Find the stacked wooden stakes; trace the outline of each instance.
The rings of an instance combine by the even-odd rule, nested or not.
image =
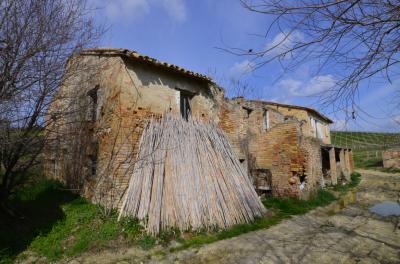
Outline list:
[[[196,229],[202,227],[209,228],[217,226],[221,228],[226,228],[235,224],[249,222],[262,215],[265,210],[238,159],[234,153],[230,144],[223,132],[212,123],[207,123],[191,117],[187,121],[167,113],[160,119],[152,119],[143,132],[140,143],[138,158],[128,189],[121,208],[119,217],[128,215],[143,220],[149,233],[156,234],[161,230],[170,227],[177,227],[181,230]]]

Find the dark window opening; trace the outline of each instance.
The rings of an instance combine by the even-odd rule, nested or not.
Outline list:
[[[91,161],[90,166],[91,176],[96,176],[97,170],[97,155],[89,155],[90,163]]]
[[[265,131],[269,130],[270,126],[269,111],[266,109],[264,109],[263,116],[263,127],[264,131]]]
[[[187,121],[191,113],[191,100],[193,96],[194,95],[187,92],[181,91],[180,92],[180,108],[181,116]]]
[[[270,170],[268,169],[251,169],[251,174],[255,181],[255,185],[256,191],[259,195],[269,196],[272,192],[272,175]]]
[[[335,158],[336,162],[340,162],[340,152],[341,150],[337,148],[335,148]]]
[[[251,113],[252,113],[253,109],[243,106],[242,107],[245,111],[246,109],[247,117],[248,118],[249,118]]]
[[[305,182],[306,176],[304,175],[300,175],[299,177],[300,183],[301,183]]]
[[[98,84],[96,87],[92,89],[87,93],[90,98],[91,98],[91,102],[90,111],[91,121],[96,121],[97,115],[98,96],[98,91],[99,87]]]
[[[330,172],[330,161],[329,150],[325,148],[322,148],[321,151],[322,169],[323,174],[326,178]]]

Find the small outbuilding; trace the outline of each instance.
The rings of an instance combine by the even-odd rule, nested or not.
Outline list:
[[[382,152],[383,166],[385,168],[395,168],[400,169],[400,147],[396,148],[394,148],[386,150]]]

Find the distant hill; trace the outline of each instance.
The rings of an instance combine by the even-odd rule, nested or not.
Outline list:
[[[349,147],[355,150],[382,150],[388,148],[396,147],[400,147],[400,133],[391,133],[369,132],[363,132],[341,131],[332,131],[331,136],[332,144],[342,146]]]
[[[390,133],[368,132],[337,131],[331,131],[331,138],[332,144],[340,146],[352,148],[356,168],[367,168],[371,169],[382,168],[382,151],[386,149],[396,147],[400,147],[400,133]]]

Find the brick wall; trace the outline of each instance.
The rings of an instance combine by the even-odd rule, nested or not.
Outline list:
[[[61,112],[60,105],[67,112],[73,109],[78,110],[64,115],[54,123],[53,128],[46,132],[55,139],[46,147],[45,156],[45,170],[48,177],[55,178],[62,181],[92,201],[110,207],[115,207],[119,206],[130,179],[136,160],[138,144],[144,127],[150,117],[156,117],[167,111],[179,114],[180,110],[180,90],[184,90],[192,93],[192,114],[205,119],[216,117],[215,99],[223,97],[223,93],[212,85],[143,64],[131,62],[116,56],[83,56],[73,59],[91,66],[92,71],[76,75],[74,83],[64,83],[60,89],[57,98],[50,107],[50,113]],[[97,96],[96,121],[90,120],[92,107],[88,92],[98,86]],[[93,77],[89,80],[85,80],[85,75]]]
[[[149,117],[156,117],[169,110],[179,115],[180,109],[180,90],[192,93],[191,109],[194,116],[209,120],[214,120],[227,135],[234,150],[245,166],[253,182],[257,182],[252,176],[255,170],[262,169],[262,175],[269,175],[271,181],[258,181],[270,184],[274,195],[307,198],[321,179],[321,158],[319,142],[304,133],[304,123],[295,116],[287,116],[273,107],[260,102],[247,101],[243,99],[230,101],[223,98],[223,92],[215,86],[144,64],[131,62],[119,57],[88,56],[77,60],[92,66],[92,70],[76,76],[74,84],[64,83],[50,109],[51,114],[63,109],[77,109],[72,114],[63,116],[54,123],[54,128],[46,132],[55,139],[46,148],[45,170],[49,176],[63,181],[94,202],[113,207],[120,205],[121,199],[126,189],[136,161],[138,142]],[[96,114],[96,121],[88,119],[91,108],[88,92],[98,86],[98,102],[95,110]],[[265,112],[268,112],[269,128],[265,124]]]
[[[322,127],[323,136],[321,140],[323,144],[331,144],[331,142],[329,124],[326,123],[322,121],[317,117],[306,110],[302,109],[293,108],[281,106],[273,105],[270,107],[272,107],[283,114],[283,115],[295,117],[298,121],[303,121],[302,132],[304,136],[311,137],[316,137],[315,132],[315,128],[313,128],[310,122],[310,117],[312,117],[317,120],[321,123]]]
[[[254,184],[261,181],[253,177],[259,169],[267,169],[271,174],[272,194],[276,196],[289,196],[303,198],[307,198],[314,190],[322,176],[320,145],[318,140],[302,135],[302,123],[295,118],[286,118],[281,113],[258,102],[250,102],[243,99],[236,99],[232,101],[226,101],[221,104],[219,116],[219,125],[223,131],[227,134],[229,139],[240,159],[245,159]],[[269,118],[270,126],[267,130],[263,124],[265,110],[269,111]],[[304,180],[304,190],[300,187]]]

